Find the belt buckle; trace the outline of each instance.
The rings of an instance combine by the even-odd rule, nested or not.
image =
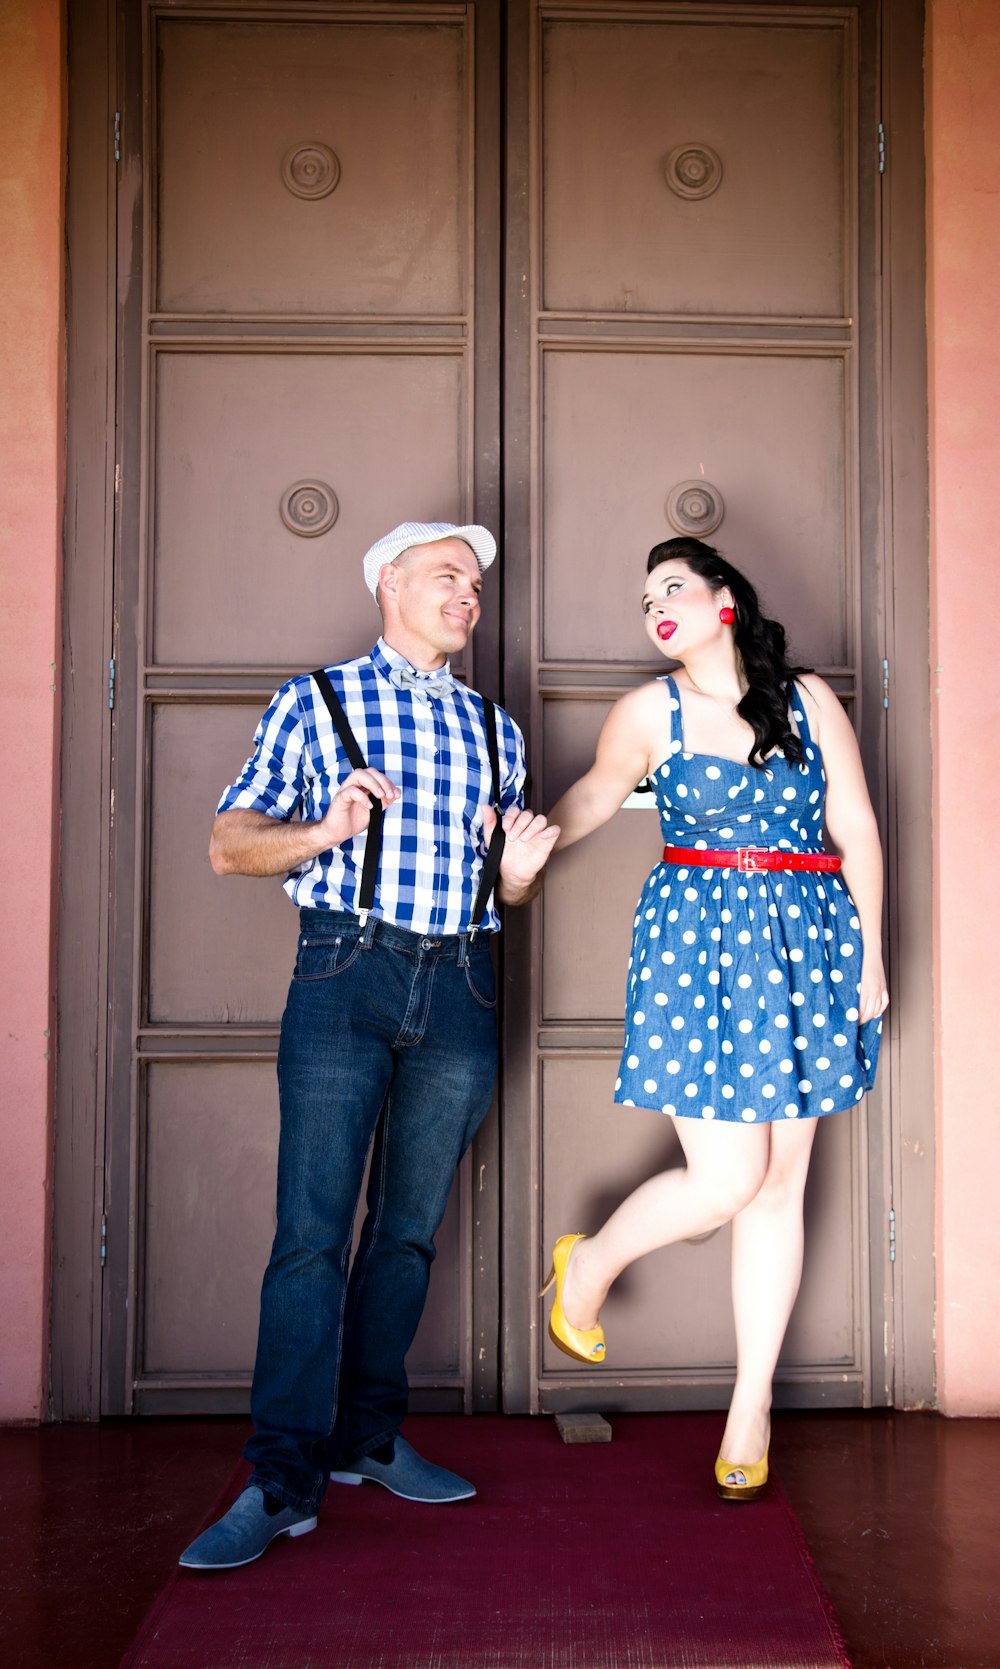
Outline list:
[[[737,862],[736,866],[739,871],[746,874],[760,873],[766,869],[766,863],[760,860],[766,855],[757,849],[747,848],[737,848],[736,853]]]

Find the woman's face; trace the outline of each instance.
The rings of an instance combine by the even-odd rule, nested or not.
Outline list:
[[[688,654],[733,631],[731,626],[724,626],[719,618],[719,607],[734,602],[728,587],[716,592],[682,560],[664,561],[648,575],[642,601],[647,636],[665,656],[683,661]]]

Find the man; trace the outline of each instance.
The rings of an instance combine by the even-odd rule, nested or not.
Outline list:
[[[464,649],[479,618],[482,575],[496,556],[495,540],[483,527],[404,523],[364,556],[365,580],[381,608],[384,632],[369,655],[290,681],[276,695],[257,729],[253,756],[220,801],[209,852],[217,874],[286,875],[285,889],[300,908],[301,933],[279,1044],[280,1131],[276,1233],[264,1281],[252,1403],[255,1431],[244,1452],[255,1470],[231,1510],[183,1552],[182,1566],[227,1569],[257,1559],[277,1535],[311,1531],[330,1474],[345,1483],[374,1480],[406,1499],[440,1503],[472,1496],[474,1486],[421,1458],[398,1434],[408,1398],[404,1361],[422,1312],[438,1228],[456,1167],[490,1104],[496,1068],[495,988],[489,940],[500,923],[480,884],[487,846],[502,847],[497,893],[505,904],[532,898],[559,830],[523,808],[524,743],[512,719],[451,679],[448,656]],[[372,1158],[365,1223],[348,1281],[352,1227],[370,1146]],[[355,742],[354,767],[335,726],[338,697]],[[496,830],[494,780],[504,834]]]

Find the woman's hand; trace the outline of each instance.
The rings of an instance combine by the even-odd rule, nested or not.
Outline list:
[[[859,1008],[859,1023],[864,1023],[880,1016],[886,1009],[889,999],[885,974],[881,955],[866,953],[863,958],[858,1004]]]

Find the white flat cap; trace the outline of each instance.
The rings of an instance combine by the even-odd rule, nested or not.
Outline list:
[[[376,594],[380,572],[384,565],[393,561],[407,549],[449,538],[457,538],[469,545],[476,557],[481,573],[485,572],[496,556],[496,540],[486,528],[474,524],[461,526],[445,523],[429,523],[406,522],[398,526],[370,547],[363,560],[365,582],[372,594]]]

